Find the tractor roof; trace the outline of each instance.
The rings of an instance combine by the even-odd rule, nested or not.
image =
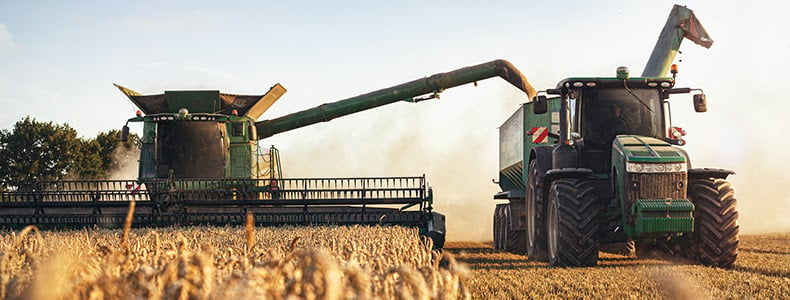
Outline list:
[[[612,77],[573,77],[561,80],[557,85],[558,89],[562,88],[579,87],[587,86],[588,87],[605,87],[614,88],[623,87],[623,81],[627,83],[629,88],[654,88],[659,86],[666,81],[670,86],[674,85],[674,79],[671,77],[637,77],[624,80]]]

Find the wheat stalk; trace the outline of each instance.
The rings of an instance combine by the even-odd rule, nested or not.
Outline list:
[[[246,237],[247,253],[253,253],[255,244],[254,216],[252,212],[247,212],[246,216],[245,229]]]
[[[124,223],[123,228],[122,238],[120,243],[125,249],[128,254],[131,251],[128,242],[128,238],[131,228],[136,204],[136,200],[132,200],[129,205],[129,208],[126,215]]]

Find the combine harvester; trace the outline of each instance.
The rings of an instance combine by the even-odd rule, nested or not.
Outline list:
[[[0,192],[0,226],[17,227],[32,224],[44,227],[76,227],[87,226],[118,227],[123,224],[130,204],[136,202],[132,223],[138,226],[160,226],[202,224],[243,224],[248,213],[254,214],[256,223],[264,225],[303,224],[390,224],[419,227],[421,234],[432,238],[436,247],[443,246],[445,231],[445,217],[432,209],[432,191],[424,177],[340,178],[281,178],[278,150],[259,151],[258,141],[276,134],[369,109],[401,101],[416,102],[436,98],[442,90],[492,77],[499,76],[532,97],[536,93],[521,73],[507,61],[498,60],[439,74],[273,119],[255,122],[286,90],[278,83],[262,96],[235,95],[211,91],[169,91],[155,95],[142,95],[129,89],[116,85],[140,110],[124,125],[121,139],[125,140],[129,134],[128,122],[143,123],[140,143],[139,176],[136,180],[60,181],[29,183],[12,191]]]
[[[559,82],[555,88],[539,92],[532,102],[524,104],[500,128],[500,192],[493,197],[509,202],[496,205],[494,216],[494,242],[496,248],[528,255],[531,259],[548,260],[552,266],[593,266],[597,264],[600,244],[623,243],[638,250],[654,247],[691,258],[705,265],[731,268],[737,257],[738,233],[736,203],[731,186],[725,179],[735,172],[720,169],[692,168],[690,156],[682,148],[685,132],[671,123],[669,95],[693,93],[694,111],[706,112],[706,98],[700,89],[675,88],[677,69],[672,65],[672,77],[665,76],[684,37],[706,48],[711,47],[712,41],[691,10],[675,5],[641,77],[630,78],[628,68],[620,67],[613,78],[587,77],[568,78]]]

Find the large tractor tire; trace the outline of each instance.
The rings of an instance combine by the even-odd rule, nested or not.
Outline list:
[[[505,251],[517,254],[526,254],[526,230],[514,230],[512,227],[512,214],[511,205],[506,205],[504,208],[504,224],[506,241],[505,242]]]
[[[722,179],[699,179],[690,182],[688,196],[695,206],[694,215],[695,220],[693,238],[693,258],[704,265],[731,269],[737,257],[739,227],[737,222],[738,218],[738,213],[736,209],[736,200],[734,196],[734,191],[728,182]]]
[[[548,257],[546,250],[546,238],[544,220],[544,201],[542,201],[542,189],[539,183],[539,172],[537,164],[537,160],[532,160],[529,165],[528,170],[528,179],[525,196],[526,218],[526,252],[528,259],[540,261],[545,261]]]
[[[560,267],[587,267],[597,265],[599,251],[598,238],[600,226],[597,219],[599,212],[599,207],[595,193],[595,187],[591,181],[582,179],[559,179],[552,182],[549,194],[548,205],[546,213],[546,227],[549,262],[551,266]]]

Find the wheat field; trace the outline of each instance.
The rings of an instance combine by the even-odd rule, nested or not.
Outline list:
[[[201,227],[161,229],[111,230],[100,229],[40,232],[31,226],[20,232],[3,232],[0,236],[2,259],[0,263],[0,298],[9,299],[360,299],[448,299],[469,298],[468,292],[461,283],[469,271],[447,254],[433,250],[430,242],[419,238],[416,229],[396,227],[369,227],[361,226],[248,228],[219,227]]]
[[[790,233],[742,236],[738,261],[733,271],[700,266],[689,262],[658,258],[633,258],[601,252],[600,266],[592,268],[550,268],[544,263],[530,261],[524,256],[494,250],[489,242],[447,242],[444,251],[431,250],[430,242],[419,238],[416,229],[396,227],[341,226],[323,227],[288,227],[266,228],[248,226],[244,227],[201,227],[121,230],[91,229],[64,231],[39,231],[32,226],[20,231],[0,231],[0,298],[7,299],[383,299],[513,299],[540,298],[635,298],[702,299],[745,298],[762,299],[783,298],[790,294]]]
[[[790,233],[776,233],[774,234],[744,235],[740,237],[739,255],[734,268],[729,270],[701,266],[692,262],[665,257],[635,258],[601,252],[599,266],[588,268],[550,268],[547,263],[530,261],[524,256],[493,250],[492,243],[468,242],[448,242],[444,245],[447,251],[455,253],[458,261],[465,263],[472,271],[468,280],[464,281],[474,299],[517,299],[540,298],[573,299],[621,299],[628,298],[651,299],[787,299],[790,295]]]

